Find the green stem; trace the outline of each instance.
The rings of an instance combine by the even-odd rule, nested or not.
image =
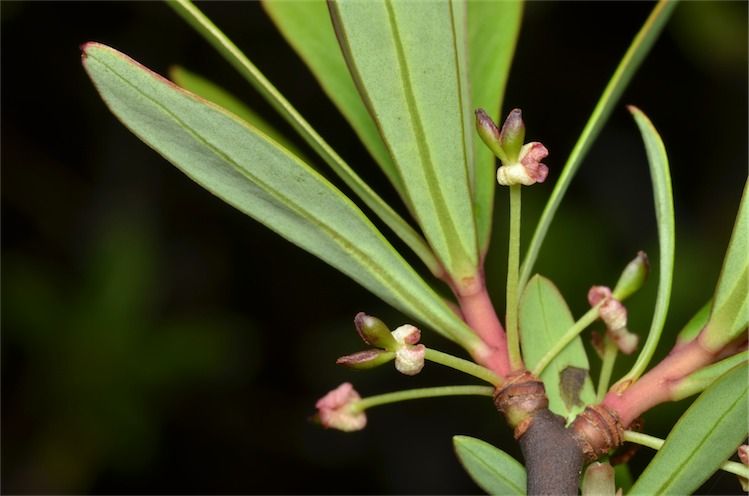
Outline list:
[[[604,348],[601,369],[597,389],[597,402],[600,403],[604,398],[607,392],[610,382],[614,366],[618,352],[618,348],[615,342],[606,335],[605,334],[603,340],[604,344]]]
[[[595,140],[627,85],[659,35],[677,2],[668,0],[660,0],[632,42],[606,87],[568,158],[538,223],[524,260],[520,279],[521,287],[527,283],[550,225],[571,181],[592,144]]]
[[[569,329],[539,361],[532,371],[534,375],[539,376],[554,358],[572,342],[579,334],[599,317],[598,311],[600,303],[593,307],[587,312],[576,322]]]
[[[435,387],[414,389],[383,394],[362,399],[352,405],[352,410],[361,411],[377,406],[409,400],[437,397],[450,396],[472,395],[487,396],[492,397],[494,393],[494,388],[489,386],[445,386],[441,387]]]
[[[485,381],[495,386],[499,386],[504,382],[502,378],[487,368],[481,366],[473,362],[456,357],[433,349],[427,348],[425,354],[425,359],[457,370],[465,373]]]
[[[656,437],[641,433],[627,430],[628,431],[624,431],[624,440],[657,450],[661,448],[665,442],[664,440]],[[720,469],[727,472],[732,473],[740,477],[749,478],[749,468],[741,463],[730,461],[722,463]]]
[[[520,351],[518,324],[518,293],[520,289],[518,284],[519,268],[520,235],[521,217],[521,185],[512,185],[510,189],[510,223],[507,281],[506,314],[506,327],[509,359],[512,370],[518,370],[523,368],[523,363]]]
[[[228,37],[189,0],[176,0],[166,2],[181,16],[235,68],[311,147],[354,192],[391,230],[405,242],[431,271],[437,277],[443,276],[444,270],[422,236],[412,227],[373,190],[353,170],[328,144]]]

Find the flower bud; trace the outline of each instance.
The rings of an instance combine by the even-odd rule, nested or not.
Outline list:
[[[649,261],[645,252],[639,251],[636,258],[631,261],[624,269],[615,287],[614,292],[617,299],[623,300],[641,288],[647,278],[649,271]]]
[[[322,425],[326,428],[333,428],[347,432],[355,431],[363,429],[366,425],[367,420],[364,412],[356,409],[355,405],[361,398],[350,383],[343,383],[337,388],[329,392],[315,404],[318,411],[318,417]]]
[[[592,286],[587,295],[589,304],[592,306],[594,306],[603,301],[611,297],[611,291],[608,287],[604,286]]]
[[[749,467],[749,445],[741,445],[738,449],[738,455],[740,460],[745,466]],[[742,487],[743,491],[749,492],[749,479],[739,476],[739,481]]]
[[[512,110],[505,120],[499,135],[499,141],[500,145],[507,157],[507,162],[519,162],[521,150],[523,146],[525,135],[525,126],[522,117],[521,109],[517,108]]]
[[[605,300],[603,304],[599,307],[599,314],[601,318],[609,330],[615,330],[625,328],[627,324],[627,311],[625,306],[618,300],[612,297]]]
[[[614,330],[609,329],[608,335],[616,344],[619,350],[624,354],[629,355],[636,351],[639,341],[639,336],[629,331],[625,326]]]
[[[527,186],[537,183],[544,182],[548,174],[548,167],[539,161],[548,156],[548,150],[540,142],[531,142],[522,147],[519,154],[519,161],[502,165],[497,172],[497,179],[499,184],[509,186],[517,185],[521,184]]]
[[[615,475],[614,468],[608,462],[600,463],[596,461],[590,464],[585,471],[581,488],[582,496],[615,496]]]
[[[500,132],[499,130],[491,118],[483,109],[479,108],[475,112],[476,119],[475,120],[476,128],[479,135],[482,140],[491,151],[502,161],[506,161],[507,157],[500,143]]]
[[[357,331],[364,342],[370,345],[389,350],[393,350],[397,347],[397,343],[384,323],[375,317],[368,315],[361,311],[355,316],[354,321]]]
[[[417,374],[423,369],[425,361],[425,354],[426,348],[421,344],[413,346],[411,345],[405,345],[395,352],[395,366],[397,370],[405,375],[413,376]]]
[[[420,330],[414,326],[409,324],[406,324],[401,326],[394,330],[391,334],[394,339],[398,344],[402,344],[413,345],[419,342],[420,338]]]
[[[373,368],[388,362],[394,358],[395,353],[378,349],[370,349],[341,357],[336,360],[337,364],[350,368],[357,369],[368,369]]]

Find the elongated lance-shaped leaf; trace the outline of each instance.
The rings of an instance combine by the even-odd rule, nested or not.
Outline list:
[[[649,166],[653,191],[659,243],[659,280],[654,313],[647,338],[632,369],[617,383],[621,384],[638,379],[646,369],[655,351],[664,327],[670,300],[673,274],[675,243],[675,228],[674,211],[669,166],[664,144],[650,120],[637,108],[628,106],[641,133],[645,145]]]
[[[522,265],[520,280],[520,288],[528,281],[546,235],[556,212],[574,176],[588,151],[602,129],[621,95],[661,32],[677,3],[677,0],[660,0],[635,37],[611,78],[586,124],[566,162],[559,178],[539,220]]]
[[[467,436],[453,436],[453,442],[456,453],[462,465],[479,487],[491,495],[516,495],[521,496],[526,494],[526,472],[523,466],[515,459],[503,451],[479,439]]]
[[[747,364],[745,363],[730,370],[700,395],[675,425],[662,447],[631,489],[631,494],[691,494],[735,452],[737,447],[747,437]]]
[[[506,85],[521,25],[523,2],[515,0],[504,1],[472,1],[467,3],[468,53],[468,65],[471,93],[472,109],[483,108],[495,123],[500,121]],[[478,243],[482,254],[486,252],[491,235],[496,179],[495,156],[482,141],[477,133],[473,133],[474,159],[475,168],[474,177],[475,214],[477,226]]]
[[[747,329],[749,322],[749,181],[745,185],[731,240],[723,264],[720,277],[714,295],[710,318],[700,338],[703,345],[712,350],[717,351]]]
[[[519,326],[524,364],[531,371],[539,361],[556,342],[575,323],[572,315],[560,292],[551,281],[539,275],[535,275],[528,283],[521,298],[519,308]],[[595,393],[589,374],[589,364],[581,338],[577,336],[551,361],[541,374],[549,401],[549,408],[556,413],[569,418],[574,416],[595,400]]]
[[[404,241],[434,274],[442,274],[442,268],[424,239],[354,172],[351,168],[325,141],[238,48],[196,7],[188,0],[174,0],[167,3],[179,14],[221,54],[299,134],[347,185],[392,231]]]
[[[312,253],[349,276],[387,302],[468,348],[478,346],[478,339],[447,305],[412,269],[350,200],[320,175],[267,136],[230,113],[183,90],[110,47],[90,42],[84,48],[84,66],[111,111],[138,137],[202,186],[237,209],[261,222],[285,238]]]
[[[329,5],[339,41],[357,86],[374,118],[403,178],[418,221],[429,243],[458,287],[477,273],[478,258],[472,196],[469,184],[472,150],[468,145],[473,128],[468,126],[469,102],[465,101],[467,78],[462,68],[461,51],[456,45],[461,38],[459,7],[447,2],[333,2]]]
[[[712,305],[712,299],[704,305],[698,311],[681,330],[677,336],[677,344],[684,344],[696,338],[708,322],[710,316]]]
[[[676,401],[701,392],[711,385],[714,381],[720,377],[729,370],[738,365],[749,360],[749,351],[745,350],[697,371],[680,380],[675,384],[671,386],[672,392],[671,400]]]
[[[347,120],[403,199],[408,204],[403,181],[380,135],[376,125],[360,96],[341,52],[330,17],[326,0],[286,1],[277,1],[263,0],[262,5],[284,37],[305,63],[320,84],[323,90]]]
[[[257,113],[251,109],[239,99],[210,80],[181,66],[172,66],[169,71],[169,77],[179,86],[233,113],[275,141],[307,162],[296,146],[286,137]]]

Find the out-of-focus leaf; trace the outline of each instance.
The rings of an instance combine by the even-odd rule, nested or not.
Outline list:
[[[524,364],[531,370],[554,344],[574,323],[572,315],[562,296],[552,282],[537,274],[528,282],[520,301],[519,326]],[[556,413],[569,418],[583,410],[585,405],[595,402],[595,394],[589,374],[589,363],[579,335],[553,359],[541,374],[549,400],[549,408]],[[570,407],[565,403],[562,390],[564,373],[569,367],[586,371],[579,390],[579,404],[569,399]],[[568,391],[569,376],[564,389]]]
[[[472,109],[483,108],[494,122],[498,122],[501,116],[504,94],[509,73],[521,24],[523,2],[515,0],[496,1],[485,0],[467,2],[468,65],[472,104]],[[483,143],[477,133],[473,133],[475,171],[474,176],[475,208],[479,248],[485,253],[490,239],[496,182],[495,158],[493,154]]]
[[[287,41],[300,56],[320,84],[322,88],[346,119],[402,197],[408,203],[402,179],[378,131],[376,124],[368,112],[356,87],[341,52],[330,17],[327,4],[324,0],[288,1],[273,1],[263,0],[262,5]]]
[[[724,261],[720,277],[713,298],[713,304],[710,318],[700,339],[703,345],[712,350],[718,350],[744,332],[749,324],[749,181],[745,187],[731,239]]]
[[[503,451],[481,440],[467,436],[453,436],[453,442],[457,456],[465,469],[476,483],[490,495],[524,495],[526,491],[526,473],[524,468],[519,462]]]
[[[653,191],[659,243],[659,280],[654,313],[647,338],[632,368],[618,383],[624,383],[638,379],[646,369],[656,349],[662,333],[669,307],[673,276],[675,241],[675,222],[669,165],[665,147],[657,131],[645,114],[635,107],[628,106],[641,133],[646,149]]]
[[[298,156],[303,157],[296,146],[262,117],[233,95],[211,81],[180,66],[172,66],[169,71],[169,76],[176,84],[217,105],[233,113],[253,126]]]
[[[422,2],[331,2],[330,6],[336,33],[356,83],[372,114],[405,182],[405,186],[421,228],[434,251],[459,287],[464,279],[476,277],[478,254],[471,187],[473,160],[473,133],[464,52],[458,45],[464,36],[465,4]]]
[[[730,370],[703,392],[678,421],[667,438],[664,444],[631,489],[631,494],[691,494],[733,454],[738,446],[747,436],[747,364],[745,363]]]
[[[387,302],[462,344],[475,346],[478,339],[445,303],[412,269],[354,204],[319,174],[266,136],[226,111],[182,90],[114,49],[90,42],[84,48],[84,65],[102,97],[112,111],[133,133],[209,191],[244,213],[251,216],[292,242],[314,254],[351,277]]]

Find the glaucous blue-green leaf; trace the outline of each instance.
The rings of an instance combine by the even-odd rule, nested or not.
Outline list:
[[[453,436],[453,442],[456,453],[462,465],[472,478],[483,490],[492,495],[526,495],[526,471],[520,463],[508,454],[481,440],[467,436]]]
[[[631,494],[691,494],[731,456],[747,435],[747,364],[745,363],[730,370],[703,392],[678,421],[658,452],[631,489]]]
[[[322,0],[290,1],[272,1],[264,0],[262,4],[264,8],[287,41],[299,55],[316,78],[327,95],[347,120],[399,193],[404,196],[405,192],[402,179],[381,137],[374,121],[367,110],[357,89],[344,59],[334,31],[326,1]]]
[[[643,374],[654,354],[662,333],[669,307],[673,277],[675,242],[675,227],[673,199],[668,159],[664,145],[660,136],[652,123],[645,114],[634,106],[627,106],[640,131],[645,147],[650,172],[656,216],[659,247],[659,267],[658,288],[653,316],[646,340],[632,368],[619,382],[620,384],[638,379]]]
[[[723,346],[737,337],[740,333],[745,333],[749,322],[749,198],[749,183],[746,183],[730,243],[723,264],[719,281],[714,294],[711,315],[704,332],[700,339],[705,346],[712,350],[718,350]]]
[[[527,369],[532,369],[555,343],[574,323],[574,319],[562,295],[551,281],[539,275],[535,275],[527,284],[519,303],[519,327],[523,359]],[[595,393],[589,374],[589,362],[579,335],[569,343],[545,368],[540,377],[544,383],[551,410],[560,415],[570,418],[583,410],[585,405],[595,402]]]
[[[172,66],[169,71],[169,77],[179,86],[233,113],[250,124],[254,127],[298,156],[302,157],[301,153],[293,143],[262,117],[233,95],[208,79],[181,66]]]
[[[100,94],[111,110],[133,133],[203,187],[239,210],[261,222],[285,238],[312,253],[349,276],[390,304],[466,346],[475,345],[478,339],[402,258],[356,206],[344,195],[320,175],[269,137],[223,109],[183,90],[110,47],[89,42],[84,48],[84,66]]]
[[[479,0],[467,2],[468,67],[471,93],[471,110],[482,107],[495,122],[500,121],[504,94],[521,24],[523,3],[516,0],[493,1],[489,0]],[[485,253],[490,239],[496,180],[495,156],[483,143],[477,133],[473,133],[474,159],[475,166],[474,179],[475,211],[479,248]]]
[[[465,51],[458,44],[464,39],[465,5],[448,2],[366,2],[330,2],[331,13],[338,38],[355,81],[398,167],[419,224],[432,248],[458,287],[466,279],[476,277],[478,254],[471,185],[473,147],[468,84],[465,66]]]

